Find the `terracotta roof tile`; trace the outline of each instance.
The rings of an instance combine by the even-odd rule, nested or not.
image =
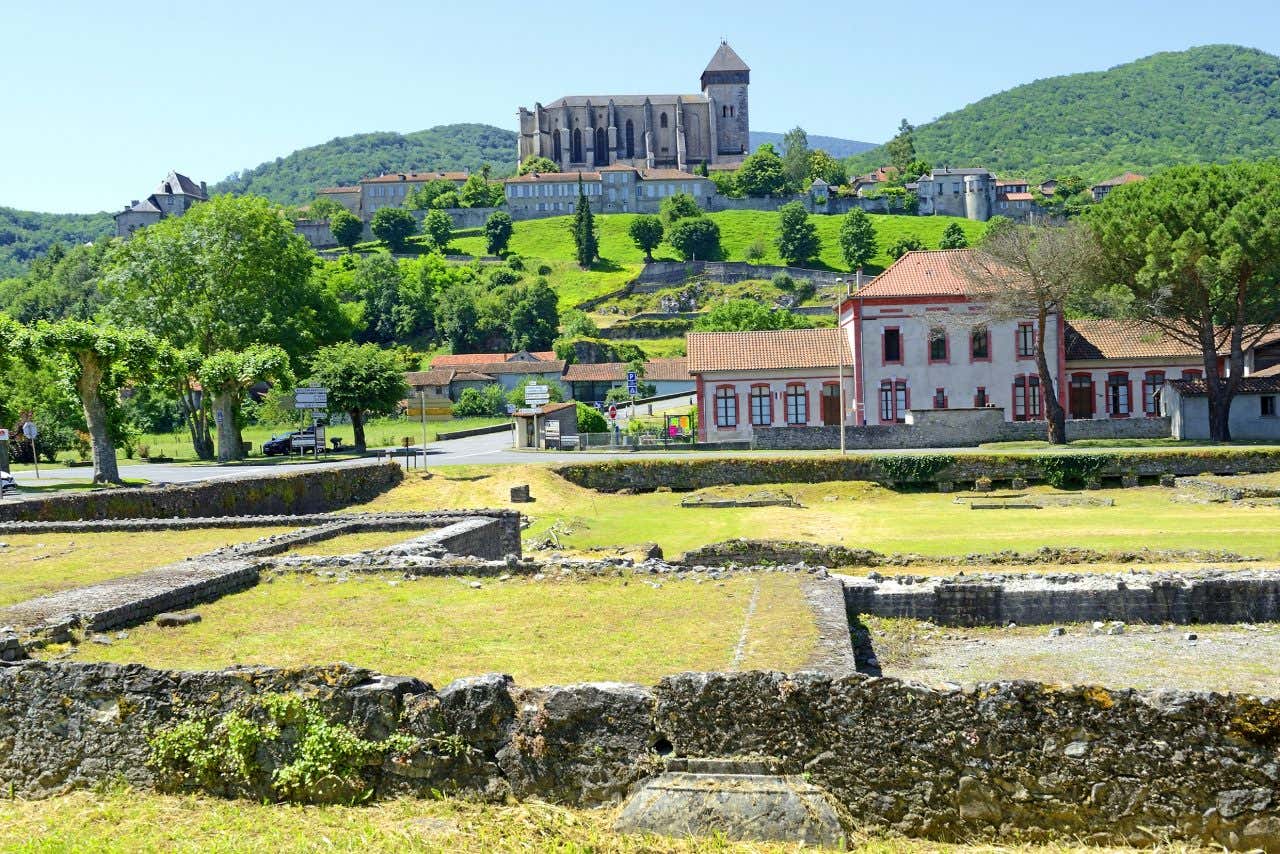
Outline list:
[[[852,361],[846,335],[834,328],[744,332],[689,333],[687,338],[688,370],[692,374],[716,371],[766,370],[793,368],[836,368],[840,358],[837,346],[841,348],[845,365],[850,365]]]
[[[469,172],[408,172],[390,173],[371,178],[362,179],[359,183],[363,184],[376,183],[427,182],[436,180],[459,181],[466,181],[469,177]]]
[[[505,183],[552,183],[577,182],[580,176],[583,181],[600,181],[600,172],[572,172],[542,173],[530,173],[505,179]]]
[[[670,381],[691,380],[687,357],[673,357],[675,358],[652,359],[645,363],[645,380],[650,381]]]
[[[320,188],[316,190],[316,194],[346,194],[359,192],[360,188],[357,184],[356,186],[341,186]]]
[[[474,354],[449,354],[439,355],[433,358],[430,367],[437,368],[471,366],[509,361],[517,353],[476,353]],[[528,354],[540,361],[555,361],[557,357],[554,351],[535,351]]]
[[[565,362],[561,360],[541,361],[513,361],[467,365],[470,371],[491,375],[506,374],[562,374],[565,367]]]
[[[1200,358],[1200,350],[1172,337],[1154,325],[1129,321],[1104,319],[1100,320],[1073,320],[1068,322],[1065,333],[1066,357],[1068,361],[1170,357],[1181,358]]]
[[[1257,378],[1280,377],[1280,363],[1267,368],[1256,371],[1249,376]]]
[[[1010,193],[1003,193],[999,195],[1002,200],[1013,201],[1034,201],[1034,196],[1029,192],[1012,192]]]
[[[1093,185],[1095,187],[1112,187],[1145,180],[1145,176],[1132,172],[1126,172],[1120,175]]]
[[[563,379],[569,382],[601,382],[622,381],[626,379],[627,363],[613,363],[575,363],[566,367]]]
[[[1252,394],[1265,394],[1280,393],[1280,376],[1259,376],[1255,374],[1241,379],[1237,387],[1237,393]],[[1207,382],[1203,379],[1169,380],[1169,382],[1182,396],[1203,396],[1207,394]]]
[[[414,388],[431,385],[440,386],[448,385],[453,380],[455,372],[451,369],[433,369],[425,371],[405,372],[405,383],[409,386]]]
[[[961,272],[966,261],[974,256],[974,249],[909,251],[898,259],[886,270],[855,293],[855,297],[866,298],[920,296],[953,297],[974,295],[978,287]]]

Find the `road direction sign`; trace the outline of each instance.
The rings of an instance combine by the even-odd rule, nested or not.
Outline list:
[[[550,401],[549,386],[545,385],[540,385],[530,384],[525,387],[525,400],[526,404],[531,406],[545,404]]]
[[[35,422],[31,421],[28,421],[23,424],[22,429],[23,435],[30,440],[34,440],[38,435],[38,428]]]
[[[300,387],[295,390],[295,409],[325,409],[328,405],[327,401],[328,389],[320,387]]]

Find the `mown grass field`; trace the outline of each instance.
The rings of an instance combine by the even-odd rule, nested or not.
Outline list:
[[[8,544],[0,550],[0,607],[38,596],[140,572],[223,546],[252,541],[265,536],[286,533],[287,527],[230,529],[199,529],[179,531],[109,532],[86,534],[0,534],[0,541]]]
[[[559,295],[562,309],[618,289],[639,272],[645,258],[626,233],[637,214],[597,215],[601,260],[588,271],[579,270],[574,260],[574,245],[569,227],[573,218],[566,216],[516,222],[509,250],[523,257],[528,270],[536,273],[542,263],[551,267],[548,279]],[[748,248],[759,239],[767,251],[760,263],[774,265],[783,263],[777,252],[779,214],[765,211],[725,211],[706,215],[720,226],[724,260],[745,261]],[[976,241],[985,225],[961,218],[872,215],[871,219],[876,228],[879,251],[865,272],[875,273],[892,262],[886,250],[901,237],[908,235],[918,236],[927,248],[936,248],[944,230],[951,222],[958,222],[972,241]],[[816,225],[823,246],[814,266],[825,269],[848,271],[839,250],[838,235],[843,216],[813,215],[810,220]],[[451,251],[474,255],[485,254],[484,237],[470,232],[451,241]],[[673,250],[664,241],[653,254],[656,260],[679,260]]]
[[[912,552],[928,555],[959,555],[1054,546],[1079,546],[1102,550],[1169,548],[1225,549],[1270,560],[1280,559],[1280,507],[1242,507],[1176,503],[1173,490],[1154,487],[1092,491],[1089,496],[1115,498],[1114,507],[1050,507],[1038,510],[976,511],[953,501],[956,496],[927,492],[896,492],[870,484],[843,482],[771,485],[794,496],[804,507],[693,509],[679,507],[681,494],[663,493],[620,495],[599,493],[572,485],[543,465],[441,467],[430,480],[410,473],[406,481],[365,507],[390,510],[511,506],[534,517],[526,538],[541,539],[553,528],[564,548],[585,549],[658,542],[670,557],[704,544],[737,537],[798,539],[892,552]],[[537,502],[531,505],[510,505],[509,486],[528,483]],[[715,488],[716,494],[750,493],[766,486]],[[1048,487],[1034,487],[1031,492],[1054,492]]]
[[[703,583],[665,579],[650,584],[649,576],[581,580],[481,579],[477,589],[464,577],[407,579],[391,574],[353,574],[345,581],[283,572],[269,582],[199,607],[203,622],[177,630],[144,624],[110,645],[82,644],[72,660],[141,663],[160,668],[216,669],[235,664],[291,666],[345,662],[392,674],[416,676],[440,686],[457,677],[503,671],[525,686],[602,680],[652,683],[664,675],[685,670],[768,669],[791,670],[804,666],[814,651],[818,633],[798,576],[771,573]],[[736,660],[735,649],[745,635],[744,655]],[[44,655],[65,652],[63,647],[50,647]],[[758,599],[753,616],[748,611],[753,597]]]
[[[815,850],[795,844],[731,843],[719,838],[670,838],[619,834],[611,829],[619,808],[571,809],[535,801],[511,805],[484,804],[453,798],[433,800],[396,799],[363,806],[302,806],[231,801],[211,797],[163,795],[120,788],[98,792],[83,792],[37,801],[7,801],[0,827],[0,847],[7,851],[36,852],[90,851],[117,854],[141,852],[203,852],[314,851],[365,852],[559,852],[563,854],[793,854]],[[1113,854],[1138,850],[1071,843],[1032,845],[947,844],[885,835],[855,834],[846,850],[865,854]],[[1204,848],[1165,844],[1157,849],[1165,854],[1185,854]]]

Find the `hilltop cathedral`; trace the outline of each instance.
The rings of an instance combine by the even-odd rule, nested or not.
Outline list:
[[[519,109],[520,135],[518,146],[520,162],[534,155],[555,161],[565,172],[622,164],[644,169],[666,168],[684,171],[701,164],[709,167],[736,168],[749,150],[748,90],[750,69],[726,42],[722,42],[701,76],[701,94],[612,96],[567,96],[544,106],[536,103],[533,110]]]

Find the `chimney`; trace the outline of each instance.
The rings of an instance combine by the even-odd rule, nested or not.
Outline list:
[[[131,200],[129,207],[135,207],[139,204],[139,200]]]

